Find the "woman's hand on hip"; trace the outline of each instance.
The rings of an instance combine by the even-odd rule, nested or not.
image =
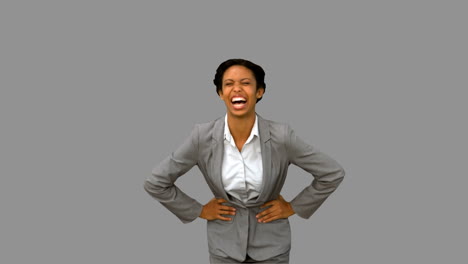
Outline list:
[[[230,217],[226,217],[222,215],[235,215],[236,208],[228,206],[221,204],[227,202],[225,199],[219,198],[212,198],[208,203],[204,205],[201,213],[199,217],[208,220],[214,220],[218,219],[226,221],[230,221],[233,219]]]
[[[269,208],[257,214],[256,217],[259,223],[266,223],[279,219],[283,218],[287,218],[295,213],[292,207],[289,202],[285,201],[283,197],[280,194],[278,199],[267,202],[260,207],[260,208],[264,208],[270,206]]]

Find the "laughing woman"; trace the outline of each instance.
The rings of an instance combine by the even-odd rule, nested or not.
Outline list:
[[[152,172],[152,176],[145,181],[144,189],[186,224],[199,217],[207,220],[208,245],[211,263],[289,263],[289,254],[291,246],[291,232],[288,218],[295,214],[303,218],[309,218],[338,186],[345,175],[343,168],[332,158],[300,139],[288,125],[264,119],[255,112],[256,103],[262,99],[266,88],[264,80],[265,72],[260,66],[244,59],[230,59],[220,64],[215,75],[214,82],[218,96],[226,104],[226,115],[210,122],[195,125],[190,135],[179,148],[155,167]],[[195,165],[199,168],[214,196],[209,202],[203,205],[186,194],[174,184],[178,177],[182,176]],[[307,186],[290,202],[285,201],[280,194],[287,175],[289,164],[294,164],[311,174],[314,180]]]

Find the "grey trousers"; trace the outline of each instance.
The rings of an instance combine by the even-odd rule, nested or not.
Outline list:
[[[258,261],[254,260],[247,255],[247,257],[245,261],[244,262],[240,262],[236,260],[230,258],[226,258],[210,254],[210,264],[214,264],[235,263],[249,263],[270,264],[289,264],[289,251],[285,253],[263,261]]]

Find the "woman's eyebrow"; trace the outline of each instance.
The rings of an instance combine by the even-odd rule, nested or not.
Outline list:
[[[244,78],[239,81],[250,80],[252,79],[249,78]],[[224,81],[224,82],[235,81],[231,79],[227,79],[225,80]]]

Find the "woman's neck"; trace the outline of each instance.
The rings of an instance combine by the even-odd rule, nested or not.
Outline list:
[[[227,120],[228,118],[228,124],[230,132],[236,142],[241,141],[246,141],[249,136],[254,125],[256,116],[254,112],[253,114],[248,116],[242,117],[237,117],[228,115]]]

